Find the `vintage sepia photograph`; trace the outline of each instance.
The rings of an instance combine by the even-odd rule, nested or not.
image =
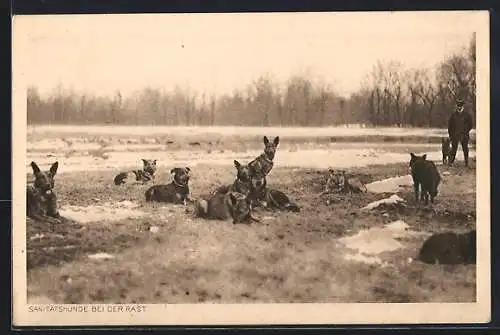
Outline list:
[[[13,16],[13,283],[14,325],[264,324],[488,322],[490,315],[489,17],[487,11],[400,12],[52,15]]]

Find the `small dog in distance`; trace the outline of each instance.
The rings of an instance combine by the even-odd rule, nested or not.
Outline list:
[[[450,161],[451,146],[451,142],[450,138],[446,137],[443,137],[442,140],[442,164],[444,165],[449,163]]]
[[[338,193],[366,193],[367,189],[365,185],[356,177],[347,177],[347,172],[344,170],[335,170],[329,167],[328,172],[328,177],[325,185],[325,189],[321,194]]]
[[[143,163],[143,170],[134,170],[120,173],[115,176],[114,181],[115,185],[121,185],[130,182],[137,182],[147,183],[151,181],[154,181],[155,177],[155,173],[157,169],[157,160],[146,159],[142,159]]]

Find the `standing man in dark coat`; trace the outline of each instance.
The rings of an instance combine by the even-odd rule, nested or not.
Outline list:
[[[472,128],[472,117],[468,112],[464,110],[464,103],[462,99],[457,99],[456,105],[456,109],[451,115],[448,122],[448,133],[452,144],[451,153],[449,161],[449,164],[452,165],[455,159],[459,142],[460,142],[464,156],[465,166],[468,166],[469,151],[468,148],[469,137],[469,133]]]

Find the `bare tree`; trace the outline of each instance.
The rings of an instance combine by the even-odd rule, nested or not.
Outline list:
[[[429,73],[427,69],[420,69],[415,72],[415,90],[416,94],[420,100],[426,111],[427,125],[431,128],[433,125],[433,113],[437,97],[437,91],[435,87],[430,78]]]

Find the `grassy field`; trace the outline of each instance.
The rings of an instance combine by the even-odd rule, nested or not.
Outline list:
[[[56,189],[62,206],[92,206],[129,200],[140,204],[138,209],[148,214],[140,218],[112,220],[110,216],[104,216],[94,222],[80,223],[69,220],[62,225],[51,227],[43,223],[28,220],[27,232],[28,258],[28,298],[44,296],[57,303],[188,303],[205,302],[220,303],[255,302],[475,302],[476,266],[457,266],[429,265],[407,259],[415,257],[425,236],[413,236],[401,239],[403,248],[379,255],[389,266],[352,261],[343,257],[350,251],[337,240],[372,227],[379,227],[396,220],[404,220],[414,231],[431,232],[446,230],[463,231],[475,226],[476,209],[475,188],[475,163],[467,170],[460,160],[455,168],[438,166],[441,172],[446,171],[435,206],[417,205],[413,199],[412,188],[406,187],[398,195],[407,200],[407,206],[363,211],[358,208],[392,194],[318,195],[322,190],[325,175],[323,170],[274,167],[267,182],[272,186],[287,192],[302,208],[300,214],[256,211],[255,216],[262,218],[262,222],[249,225],[234,225],[230,222],[207,221],[192,217],[183,206],[145,204],[143,194],[148,186],[141,185],[118,187],[111,184],[115,171],[89,171],[62,173],[56,176]],[[192,197],[196,198],[212,190],[218,185],[232,182],[235,172],[232,166],[196,165],[191,181]],[[349,173],[358,176],[366,183],[408,173],[406,163],[352,168]],[[86,255],[100,252],[111,253],[115,258],[103,260],[91,260]],[[160,171],[157,182],[168,182],[170,177],[167,171]],[[153,225],[157,230],[143,229]]]

